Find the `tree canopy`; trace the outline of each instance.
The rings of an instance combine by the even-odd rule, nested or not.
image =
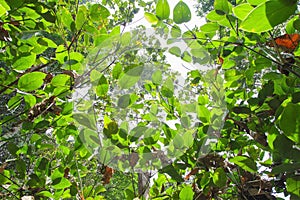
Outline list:
[[[28,196],[40,199],[236,199],[300,199],[300,81],[299,56],[300,26],[297,0],[223,0],[205,1],[202,14],[206,19],[205,24],[192,28],[185,25],[192,17],[191,10],[185,1],[180,0],[173,6],[166,0],[146,1],[118,0],[103,0],[97,3],[78,0],[0,0],[0,90],[1,98],[0,113],[1,132],[0,139],[0,194],[3,199],[20,199]],[[149,23],[130,30],[126,29],[140,10]],[[167,63],[170,54],[180,59],[182,63]],[[188,73],[184,75],[177,70],[183,62]]]

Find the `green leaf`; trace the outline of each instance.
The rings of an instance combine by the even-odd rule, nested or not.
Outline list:
[[[32,72],[27,74],[26,74],[20,77],[19,81],[18,82],[18,87],[20,90],[27,91],[31,91],[35,90],[39,88],[43,85],[44,81],[43,81],[46,76],[46,74],[41,72]]]
[[[52,184],[53,188],[58,190],[59,189],[64,189],[70,187],[72,185],[69,180],[63,177],[62,178],[58,178],[54,180],[53,180]]]
[[[39,196],[51,198],[54,198],[53,194],[48,191],[43,191],[39,192],[35,195]]]
[[[174,146],[176,149],[180,149],[184,148],[183,137],[179,132],[178,134],[176,134],[172,141]]]
[[[23,0],[16,0],[12,1],[8,0],[5,0],[6,2],[12,9],[22,7],[20,6],[24,3]]]
[[[46,158],[42,157],[39,161],[38,165],[38,169],[41,170],[46,170],[47,164],[48,166],[49,160]]]
[[[183,182],[184,180],[181,175],[177,172],[173,165],[169,165],[165,167],[160,170],[160,173],[167,173],[172,178],[176,181],[179,182]]]
[[[217,14],[218,13],[214,10],[213,10],[209,12],[206,16],[207,19],[212,22],[217,22],[223,20],[224,20],[224,16]]]
[[[111,122],[105,123],[105,125],[104,132],[106,136],[108,136],[110,139],[111,135],[116,134],[117,134],[119,130],[118,128],[118,124],[114,121],[109,121]]]
[[[214,7],[217,13],[220,15],[228,14],[229,12],[229,8],[228,1],[226,0],[215,0],[214,3]]]
[[[23,96],[17,94],[17,95],[11,98],[10,99],[7,104],[7,105],[10,110],[13,109],[17,108],[20,104],[22,102]]]
[[[174,46],[170,48],[169,51],[170,53],[178,57],[182,56],[181,55],[181,49],[179,47],[175,46]]]
[[[140,77],[143,71],[144,67],[142,66],[138,66],[136,67],[135,67],[126,72],[119,80],[119,84],[122,89],[128,89],[136,84],[140,79]]]
[[[299,31],[300,29],[300,19],[298,18],[294,20],[293,23],[293,27],[297,30]]]
[[[13,67],[16,70],[25,70],[29,68],[35,63],[36,59],[36,54],[30,53],[32,54],[20,56],[22,57],[20,58],[14,62]]]
[[[115,26],[111,31],[109,35],[110,36],[119,36],[121,32],[121,27],[119,26]]]
[[[200,29],[202,31],[208,33],[217,31],[219,29],[219,25],[218,24],[213,22],[208,22],[210,23],[207,23],[201,26]]]
[[[145,19],[150,23],[154,25],[156,25],[158,22],[159,21],[157,17],[155,17],[157,16],[153,14],[148,12],[145,12],[144,15]]]
[[[270,59],[259,57],[261,58],[257,58],[254,62],[257,69],[258,70],[260,70],[268,68],[272,66],[272,63]]]
[[[39,38],[37,39],[37,43],[43,46],[46,46],[52,48],[56,48],[57,47],[56,43],[49,39],[45,37],[43,38]]]
[[[201,122],[205,123],[209,123],[210,121],[211,114],[207,107],[203,105],[199,105],[198,107],[197,105],[197,114],[198,118],[202,121]]]
[[[123,109],[128,107],[131,103],[130,95],[129,94],[125,94],[118,98],[118,104],[117,102],[118,107],[123,108]]]
[[[63,68],[67,70],[74,70],[78,73],[81,74],[83,70],[83,65],[80,63],[83,61],[84,57],[81,53],[77,52],[71,52],[68,59],[64,58],[66,59],[64,64]]]
[[[178,25],[173,25],[175,26],[172,26],[171,31],[171,35],[173,38],[177,38],[181,36],[181,31],[180,27],[176,26]]]
[[[182,190],[180,192],[179,196],[180,200],[193,200],[194,192],[192,188],[190,187],[192,186],[187,185],[185,186],[184,186]]]
[[[69,87],[70,83],[70,76],[65,74],[58,74],[57,76],[53,77],[53,80],[52,78],[51,83],[54,87],[65,86]]]
[[[10,10],[10,8],[4,0],[0,0],[0,17],[5,14],[6,14],[6,12]]]
[[[17,165],[15,166],[17,171],[20,173],[24,173],[25,175],[26,167],[26,163],[23,161],[25,160],[19,159],[17,160],[16,160],[15,164]]]
[[[147,127],[143,126],[138,126],[134,128],[130,131],[130,141],[133,142],[138,140],[141,136],[145,134],[145,133],[148,129]]]
[[[161,91],[162,96],[169,98],[171,98],[173,96],[174,92],[174,87],[173,82],[171,78],[168,78],[163,84]]]
[[[173,13],[173,19],[176,24],[179,24],[190,21],[191,19],[191,12],[187,4],[182,1],[179,1],[174,8]]]
[[[109,87],[108,82],[105,76],[102,74],[99,79],[96,87],[96,95],[100,97],[101,96],[105,96],[107,94]]]
[[[249,4],[256,6],[260,4],[265,2],[267,0],[247,0]]]
[[[286,183],[287,191],[299,197],[300,197],[300,177],[291,177],[293,178],[288,178],[286,181]]]
[[[73,113],[73,116],[74,118],[79,124],[96,131],[97,130],[94,115],[91,115],[83,113]]]
[[[236,62],[234,60],[228,59],[224,59],[224,63],[222,64],[222,68],[225,69],[229,69],[235,66],[236,66]]]
[[[36,103],[36,97],[30,94],[28,94],[24,96],[24,99],[27,105],[28,103],[29,107],[33,107]]]
[[[252,173],[257,172],[257,168],[256,164],[253,159],[251,159],[245,156],[237,156],[233,158],[230,158],[229,161],[232,162],[240,167],[245,170]]]
[[[188,51],[184,51],[182,55],[181,56],[182,60],[186,61],[187,62],[191,62],[192,60],[192,58]]]
[[[282,134],[280,134],[276,136],[275,141],[273,138],[273,143],[274,151],[279,153],[281,156],[282,157],[286,158],[290,157],[291,149],[293,148],[293,144],[295,144],[284,135]]]
[[[94,151],[94,149],[100,146],[100,142],[98,133],[97,132],[90,129],[83,129],[80,133],[80,135],[79,135],[82,142],[89,151],[92,152]]]
[[[121,74],[123,70],[123,69],[120,63],[117,63],[114,67],[112,71],[112,75],[114,79],[118,79]]]
[[[247,107],[235,107],[231,110],[235,113],[238,114],[250,114],[251,113],[251,109]]]
[[[191,131],[186,131],[182,136],[184,142],[184,146],[188,148],[192,146],[194,142],[193,132]]]
[[[207,171],[205,172],[204,173],[202,177],[200,182],[201,188],[203,188],[210,183],[211,178],[210,174],[211,173]]]
[[[158,85],[160,85],[162,82],[162,72],[160,70],[156,70],[152,75],[152,80],[153,84]]]
[[[287,173],[293,172],[298,169],[300,169],[300,163],[285,163],[281,164],[272,168],[271,174],[277,175],[276,174],[284,173],[289,172]]]
[[[89,10],[90,10],[90,15],[92,20],[96,22],[99,22],[104,19],[110,16],[110,13],[108,9],[103,6],[99,4],[93,4]]]
[[[195,47],[197,48],[192,48],[191,51],[191,53],[194,57],[199,58],[209,57],[209,55],[208,55],[206,50],[202,47]]]
[[[271,0],[257,6],[251,11],[240,25],[240,29],[247,31],[252,32],[258,33],[263,32],[270,30],[280,23],[282,23],[287,20],[290,16],[294,14],[297,8],[297,2],[296,2],[292,4],[288,3],[284,0]]]
[[[227,179],[225,171],[224,172],[223,168],[217,168],[214,173],[212,179],[213,177],[213,180],[214,184],[218,186],[218,187],[222,187],[226,186]]]
[[[161,20],[168,19],[170,14],[170,9],[169,4],[167,0],[158,0],[156,7],[156,13],[157,17]]]
[[[244,20],[247,16],[252,10],[253,8],[250,4],[246,3],[242,4],[241,4],[233,8],[233,12],[235,16],[241,20]]]
[[[72,31],[72,23],[74,23],[74,21],[72,15],[69,10],[63,7],[60,11],[59,15],[61,20],[61,21],[66,28],[71,31]]]
[[[121,44],[124,46],[129,46],[132,41],[132,34],[130,32],[126,32],[122,34],[121,37]]]
[[[279,125],[281,129],[285,135],[287,137],[291,140],[298,144],[300,143],[300,105],[298,104],[289,103],[284,109],[280,117]]]
[[[82,4],[79,8],[78,13],[77,12],[75,23],[77,31],[78,30],[80,30],[85,23],[86,19],[86,15],[87,11],[86,7],[83,5]]]
[[[292,103],[295,103],[296,104],[300,102],[300,92],[296,92],[292,94]]]
[[[68,53],[64,45],[59,45],[56,50],[56,55],[55,53],[56,57],[56,61],[57,60],[61,63],[59,64],[63,64],[66,60],[68,56]]]
[[[205,104],[209,103],[209,99],[208,95],[199,95],[198,100],[198,104],[201,105],[207,105]]]
[[[57,20],[56,16],[53,12],[49,11],[46,12],[41,14],[42,17],[47,21],[51,23],[55,23],[56,19]]]

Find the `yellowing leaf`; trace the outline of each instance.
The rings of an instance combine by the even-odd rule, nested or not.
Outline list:
[[[157,18],[154,14],[147,12],[145,12],[144,15],[145,19],[150,23],[154,25],[158,23],[159,20]]]

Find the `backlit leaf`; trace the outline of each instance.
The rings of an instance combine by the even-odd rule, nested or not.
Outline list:
[[[267,0],[247,0],[249,4],[254,5],[255,6],[265,2]]]
[[[152,82],[157,85],[160,85],[162,81],[162,72],[159,70],[155,71],[152,75]]]
[[[300,105],[296,104],[289,103],[284,109],[280,118],[279,124],[281,129],[286,136],[290,139],[296,143],[300,144]]]
[[[276,26],[277,25],[284,22],[286,20],[294,13],[297,7],[297,2],[296,2],[292,4],[287,3],[283,0],[271,0],[264,3],[263,3],[254,8],[247,16],[241,24],[239,28],[246,31],[258,33],[263,32],[270,30]]]
[[[22,57],[15,61],[13,65],[13,68],[17,70],[25,70],[29,68],[35,63],[36,59],[36,54],[30,53],[32,54],[22,56]]]
[[[251,159],[245,156],[235,156],[237,157],[230,158],[229,161],[232,162],[240,167],[245,170],[249,172],[252,172],[253,173],[257,171],[257,167],[253,159]]]
[[[93,4],[90,8],[90,15],[92,20],[96,22],[99,22],[104,19],[110,16],[110,13],[108,9],[103,6],[99,4]]]
[[[239,20],[244,20],[251,11],[253,9],[254,9],[250,4],[244,3],[245,4],[241,4],[233,8],[233,12],[237,18],[241,19]]]
[[[97,130],[96,125],[96,123],[93,115],[91,115],[83,113],[74,113],[73,116],[76,121],[81,125],[91,129],[93,130]]]
[[[300,177],[291,177],[293,178],[288,178],[286,182],[287,191],[299,197],[300,197]]]
[[[214,7],[217,13],[221,15],[228,14],[229,12],[229,8],[228,1],[226,0],[215,0],[214,3]]]
[[[78,30],[80,30],[85,23],[86,21],[86,16],[87,10],[85,6],[83,5],[82,4],[79,8],[78,13],[77,12],[75,23],[77,31]]]
[[[41,72],[32,72],[27,74],[26,74],[20,77],[20,78],[18,82],[18,86],[20,90],[27,91],[31,91],[35,90],[39,88],[43,85],[44,81],[43,81],[46,76],[46,74]]]
[[[181,190],[179,195],[180,199],[181,200],[193,200],[194,192],[192,188],[190,187],[192,186],[187,186],[189,185],[185,186],[183,186],[185,187]]]
[[[122,89],[128,89],[136,84],[139,80],[144,68],[142,67],[144,66],[139,66],[135,67],[126,72],[119,80],[119,84]]]
[[[219,187],[224,187],[226,185],[227,179],[226,174],[223,168],[217,168],[214,173],[213,176],[213,180],[214,184],[218,186]]]
[[[72,185],[69,180],[63,177],[62,178],[58,178],[54,180],[53,181],[53,188],[56,189],[64,189],[70,187]]]
[[[174,167],[173,165],[169,165],[165,167],[160,170],[161,173],[165,173],[172,177],[172,178],[178,182],[182,182],[185,180],[182,177],[177,171]]]
[[[157,24],[159,20],[158,19],[154,14],[147,12],[145,12],[144,15],[145,19],[150,23],[155,25],[156,24]]]
[[[181,53],[181,51],[179,47],[175,46],[173,48],[172,46],[169,50],[170,53],[178,57],[180,57]]]
[[[174,8],[173,13],[173,19],[176,24],[179,24],[190,21],[191,19],[191,12],[187,4],[182,1],[179,1]]]
[[[167,0],[158,0],[156,7],[156,13],[157,17],[161,20],[168,19],[170,14],[170,9],[169,4]]]

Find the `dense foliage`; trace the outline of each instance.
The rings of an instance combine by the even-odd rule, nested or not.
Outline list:
[[[1,121],[0,152],[0,195],[5,199],[19,199],[25,196],[32,196],[36,199],[199,199],[276,199],[277,194],[294,199],[300,199],[300,145],[300,79],[298,37],[297,33],[300,29],[297,0],[239,0],[233,1],[215,0],[212,8],[206,15],[207,23],[187,31],[184,23],[191,21],[191,12],[185,1],[180,1],[172,8],[167,0],[148,1],[121,1],[103,0],[101,4],[75,0],[49,0],[45,1],[25,0],[0,0],[0,66]],[[171,69],[176,67],[166,61],[166,53],[173,54],[192,66],[185,79]],[[144,15],[153,28],[147,29],[142,25],[131,31],[125,30],[139,10],[144,8]],[[174,126],[170,126],[170,121],[176,122]]]

